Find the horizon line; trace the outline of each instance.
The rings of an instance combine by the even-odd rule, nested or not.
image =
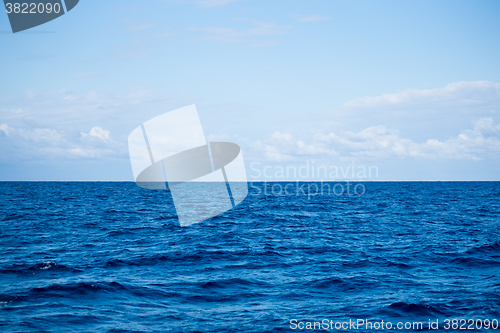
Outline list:
[[[245,182],[249,183],[254,182],[319,182],[380,182],[500,182],[500,180],[366,180],[347,179],[329,180],[304,180],[297,179],[293,180],[264,180],[242,181],[233,181],[238,183]],[[128,182],[135,183],[135,180],[0,180],[0,182]],[[199,183],[205,183],[216,182],[218,181],[205,181]]]

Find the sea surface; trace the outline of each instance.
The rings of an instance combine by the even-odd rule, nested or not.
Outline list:
[[[429,321],[438,321],[440,331],[444,329],[445,320],[500,320],[500,182],[364,182],[364,194],[330,193],[314,195],[292,190],[298,184],[290,182],[289,195],[272,195],[272,185],[287,183],[253,183],[248,197],[234,209],[212,219],[186,227],[180,227],[169,191],[141,189],[131,182],[2,182],[0,189],[0,332],[298,332],[291,323],[306,325],[311,322],[345,323],[360,320],[389,323],[423,322],[425,332]],[[397,332],[389,329],[348,328],[343,327],[339,332]],[[497,332],[483,327],[474,331]]]

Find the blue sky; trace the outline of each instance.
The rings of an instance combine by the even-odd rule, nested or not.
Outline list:
[[[164,112],[195,103],[208,139],[235,142],[241,145],[250,178],[256,174],[250,168],[300,166],[309,164],[330,166],[377,166],[379,171],[375,180],[500,180],[500,64],[500,3],[496,1],[321,1],[183,0],[109,1],[82,0],[72,11],[55,20],[24,32],[11,34],[7,14],[0,15],[0,177],[4,180],[133,180],[127,149],[127,136],[138,125]]]

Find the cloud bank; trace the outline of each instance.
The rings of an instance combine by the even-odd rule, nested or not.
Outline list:
[[[308,127],[315,131],[289,130],[282,123],[268,122],[262,127],[235,122],[229,124],[234,134],[211,131],[206,133],[212,141],[222,138],[240,143],[249,164],[253,161],[276,163],[299,164],[306,160],[316,160],[325,163],[365,163],[378,164],[383,162],[406,161],[433,163],[440,161],[466,161],[479,163],[496,161],[500,156],[500,84],[485,81],[452,83],[442,88],[421,90],[411,89],[400,92],[372,97],[362,97],[347,102],[323,116],[307,117]],[[23,161],[51,163],[60,163],[65,160],[81,161],[82,165],[89,161],[118,160],[128,168],[127,137],[131,130],[144,121],[164,112],[197,102],[193,96],[173,96],[156,92],[140,87],[133,87],[126,93],[117,93],[106,91],[92,91],[84,93],[76,93],[63,89],[56,91],[43,91],[27,90],[23,98],[8,101],[9,108],[0,108],[0,163],[15,166]],[[234,106],[225,111],[222,106],[210,110],[210,117],[220,121],[234,118]]]
[[[317,133],[310,143],[295,138],[289,133],[275,132],[268,140],[255,142],[253,148],[265,155],[267,160],[279,162],[290,161],[297,161],[305,157],[309,158],[332,157],[336,158],[380,160],[387,159],[421,158],[442,160],[451,159],[455,160],[459,159],[480,160],[490,157],[500,156],[500,124],[495,124],[492,118],[481,118],[475,122],[473,128],[465,131],[450,139],[443,141],[431,138],[421,143],[402,137],[397,130],[388,128],[382,125],[369,127],[359,132],[323,133]]]

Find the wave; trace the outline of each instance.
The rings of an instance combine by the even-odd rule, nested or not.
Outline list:
[[[282,257],[286,256],[278,251],[271,250],[259,251],[251,251],[243,249],[238,249],[236,250],[198,250],[195,252],[183,252],[159,253],[149,256],[141,256],[133,259],[113,258],[106,261],[105,267],[136,266],[146,266],[155,265],[163,263],[193,263],[197,264],[208,263],[215,261],[220,261],[229,260],[234,261],[235,259],[256,258],[260,260],[264,257]]]
[[[60,294],[61,296],[90,294],[105,291],[111,292],[119,290],[127,290],[122,284],[115,282],[104,283],[94,282],[78,282],[80,283],[60,284],[53,284],[46,287],[38,287],[30,289],[30,293],[35,294]]]
[[[263,282],[257,281],[252,281],[239,278],[233,278],[231,279],[223,279],[212,281],[207,282],[202,284],[202,288],[207,289],[223,289],[237,287],[262,287],[268,284]]]
[[[378,318],[386,321],[436,318],[499,318],[500,256],[498,183],[365,183],[366,195],[358,197],[317,196],[308,200],[307,196],[279,197],[251,195],[234,210],[188,228],[179,227],[174,208],[165,192],[145,191],[130,183],[26,183],[0,184],[0,199],[4,205],[0,213],[0,236],[2,255],[0,266],[0,331],[138,331],[197,332],[245,331],[252,332],[290,331],[289,320],[293,318],[310,321],[326,318],[342,321],[351,318]],[[488,207],[489,213],[477,210],[483,206]],[[477,213],[488,214],[487,218],[478,217]],[[477,189],[476,195],[471,195],[470,189]]]
[[[66,271],[67,272],[81,272],[80,270],[51,261],[44,262],[38,263],[32,266],[24,267],[26,266],[18,267],[14,266],[10,268],[0,269],[0,273],[29,274],[47,272],[61,271],[62,272]]]
[[[495,243],[474,247],[466,251],[466,253],[471,254],[492,254],[499,255],[500,257],[500,242],[493,242]]]
[[[389,307],[391,309],[401,313],[423,316],[440,315],[444,315],[444,313],[432,306],[424,304],[418,304],[410,303],[410,304],[403,302],[392,303]]]
[[[500,266],[500,261],[490,260],[472,257],[460,257],[451,260],[452,263],[464,266],[471,267],[478,267],[487,268],[496,267]]]

